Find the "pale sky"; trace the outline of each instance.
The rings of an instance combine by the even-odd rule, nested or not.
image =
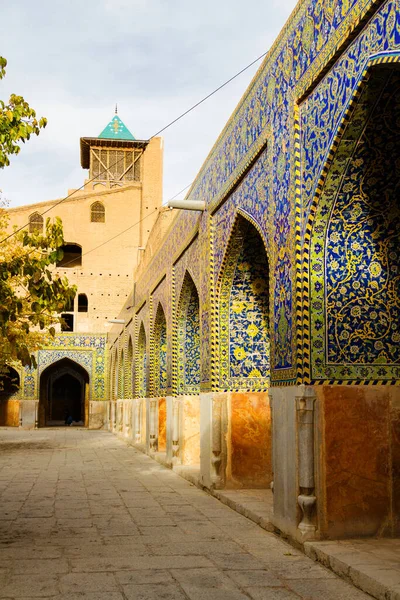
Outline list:
[[[296,0],[110,0],[65,0],[59,3],[52,0],[16,0],[12,3],[0,0],[0,10],[3,17],[0,52],[8,61],[6,78],[0,82],[0,98],[7,101],[10,93],[22,94],[39,115],[48,117],[47,129],[23,146],[19,155],[11,158],[11,165],[0,171],[0,188],[12,207],[66,196],[68,189],[81,186],[88,173],[80,168],[79,137],[96,137],[112,118],[116,101],[119,116],[137,139],[146,139],[267,50],[273,42],[296,4]],[[164,202],[193,181],[209,151],[241,97],[260,63],[259,63],[164,133]]]

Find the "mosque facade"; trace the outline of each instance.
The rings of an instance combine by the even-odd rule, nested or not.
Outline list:
[[[204,210],[154,211],[161,203],[161,192],[151,192],[154,224],[140,239],[129,235],[126,243],[146,249],[133,256],[118,242],[104,257],[113,256],[112,278],[116,276],[114,256],[129,270],[125,291],[114,304],[105,302],[103,315],[114,320],[107,331],[91,327],[91,334],[60,333],[57,349],[40,351],[59,360],[64,352],[90,355],[88,426],[108,428],[172,468],[187,468],[203,488],[270,489],[273,496],[273,527],[296,540],[400,535],[400,255],[399,251],[400,183],[400,7],[397,0],[300,0],[208,156],[186,197],[204,203]],[[69,204],[88,210],[99,191],[80,191]],[[69,234],[66,204],[57,211],[64,220],[66,241],[79,244],[78,231]],[[95,139],[87,140],[89,161],[103,160]],[[140,160],[146,161],[146,152],[160,152],[161,140],[150,140]],[[94,299],[98,300],[100,273],[93,269]],[[111,177],[102,193],[105,199],[115,194]],[[29,373],[23,379],[34,377],[33,392],[40,395],[40,378]],[[95,396],[95,380],[99,371],[104,385]],[[117,193],[128,194],[128,185]]]
[[[4,425],[20,425],[24,427],[45,426],[64,422],[67,411],[75,420],[95,428],[103,425],[104,402],[108,399],[107,357],[107,337],[113,319],[117,318],[133,288],[133,272],[146,244],[162,202],[162,183],[163,151],[161,137],[148,141],[136,140],[116,114],[98,138],[80,138],[81,167],[88,170],[88,177],[80,190],[69,190],[67,199],[50,201],[9,209],[10,229],[15,225],[22,227],[26,224],[29,231],[42,232],[47,218],[58,216],[62,219],[65,243],[64,256],[55,270],[55,274],[66,278],[78,288],[75,300],[62,315],[64,322],[50,346],[40,349],[37,354],[38,369],[14,367],[14,375],[19,384],[19,390],[11,395],[7,392],[0,403],[0,422]]]

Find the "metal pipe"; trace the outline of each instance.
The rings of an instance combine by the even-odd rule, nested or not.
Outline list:
[[[197,211],[204,211],[206,206],[205,205],[205,201],[187,200],[170,200],[167,205],[171,209],[175,209],[173,208],[179,209]]]

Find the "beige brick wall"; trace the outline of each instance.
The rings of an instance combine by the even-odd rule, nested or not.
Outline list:
[[[59,216],[63,221],[64,238],[67,243],[76,243],[82,247],[82,266],[61,268],[56,270],[78,288],[78,293],[85,293],[88,298],[88,313],[77,313],[77,296],[75,302],[74,331],[81,332],[104,333],[109,331],[111,327],[107,320],[118,316],[133,288],[133,274],[142,252],[139,248],[146,245],[151,229],[157,218],[162,201],[162,161],[163,150],[161,138],[154,138],[148,144],[141,158],[141,182],[125,185],[120,188],[106,189],[98,184],[93,190],[93,185],[86,183],[84,190],[78,192],[46,214],[43,218]],[[54,200],[10,209],[10,231],[15,224],[19,227],[28,223],[30,215],[35,212],[41,213],[54,205],[58,200]],[[105,223],[91,223],[90,218],[90,207],[94,201],[101,201],[105,207]],[[119,236],[110,241],[115,236]]]

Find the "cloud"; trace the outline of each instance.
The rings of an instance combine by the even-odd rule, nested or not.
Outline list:
[[[80,187],[86,175],[79,167],[79,137],[98,135],[112,117],[114,105],[118,102],[120,116],[136,137],[147,138],[218,86],[270,47],[296,3],[295,0],[247,0],[245,8],[239,0],[204,0],[200,3],[192,0],[73,0],[63,3],[43,0],[39,3],[21,0],[7,7],[7,29],[2,32],[2,53],[8,60],[7,78],[2,81],[2,99],[12,92],[22,94],[40,115],[48,116],[49,124],[45,131],[24,145],[19,156],[12,158],[10,167],[0,172],[0,186],[14,206],[59,197],[67,193],[67,188]],[[256,70],[256,65],[165,133],[164,178],[164,196],[168,199],[193,179]]]

